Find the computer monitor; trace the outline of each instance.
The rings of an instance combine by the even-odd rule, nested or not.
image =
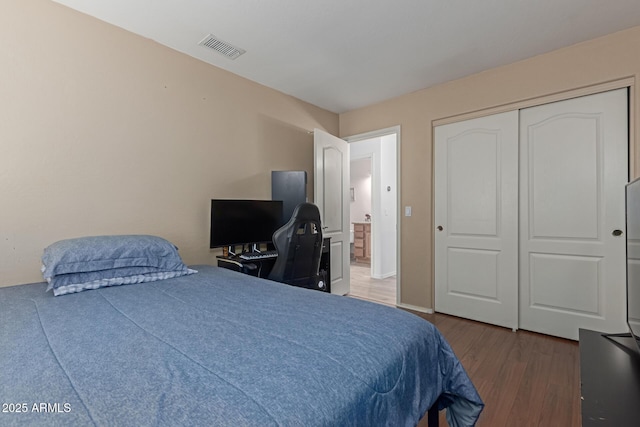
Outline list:
[[[210,248],[224,247],[228,246],[271,242],[273,233],[283,225],[283,201],[259,200],[211,199],[211,208]]]

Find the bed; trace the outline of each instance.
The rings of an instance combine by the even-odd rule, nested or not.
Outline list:
[[[446,408],[450,426],[474,425],[484,404],[450,347],[432,324],[408,312],[364,301],[285,285],[212,266],[191,266],[189,273],[170,278],[116,286],[108,285],[57,296],[46,290],[52,283],[39,283],[0,288],[0,425],[121,426],[209,425],[214,426],[415,426],[427,412]]]

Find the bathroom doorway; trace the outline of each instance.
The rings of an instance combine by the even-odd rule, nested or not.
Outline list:
[[[350,150],[350,193],[351,197],[350,212],[350,241],[351,259],[350,276],[351,296],[395,306],[398,300],[398,283],[397,278],[398,214],[397,143],[398,133],[393,127],[393,131],[374,135],[348,138]]]

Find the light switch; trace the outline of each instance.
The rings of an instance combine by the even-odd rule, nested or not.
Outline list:
[[[412,214],[412,207],[410,206],[405,206],[405,215],[406,217],[410,217]]]

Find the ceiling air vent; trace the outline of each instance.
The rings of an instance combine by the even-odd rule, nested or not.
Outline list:
[[[225,56],[234,60],[246,52],[245,50],[235,47],[226,42],[221,40],[210,34],[202,40],[197,44],[213,50]]]

